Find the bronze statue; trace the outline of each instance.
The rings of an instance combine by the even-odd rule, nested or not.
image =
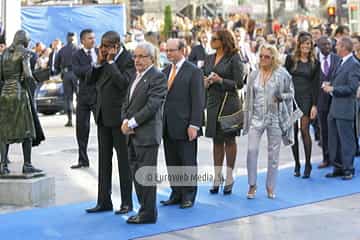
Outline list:
[[[6,145],[14,143],[22,143],[22,147],[24,159],[23,173],[36,173],[42,171],[32,166],[31,161],[31,154],[32,142],[37,140],[34,115],[37,115],[34,111],[32,100],[28,86],[28,81],[31,81],[33,78],[30,66],[31,51],[27,49],[30,39],[27,33],[23,29],[16,32],[13,43],[6,49],[0,57],[0,76],[2,84],[0,95],[0,151],[1,155],[0,170],[0,175],[7,174],[10,172],[7,166],[6,157]]]

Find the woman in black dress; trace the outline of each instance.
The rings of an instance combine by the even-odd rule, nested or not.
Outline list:
[[[231,194],[234,181],[232,175],[236,157],[237,147],[235,137],[240,135],[240,131],[228,133],[224,133],[219,125],[218,118],[221,106],[224,100],[225,94],[229,93],[223,108],[222,116],[231,114],[236,112],[240,109],[239,96],[237,90],[242,88],[243,84],[243,66],[237,49],[236,49],[233,35],[227,30],[219,30],[213,33],[211,40],[211,47],[216,50],[216,53],[208,56],[205,62],[204,71],[205,78],[204,83],[207,89],[207,109],[206,136],[213,139],[213,153],[215,173],[214,187],[210,189],[210,193],[215,194],[219,192],[219,187],[222,183],[222,178],[221,174],[225,154],[227,166],[225,186],[223,190],[224,194]]]
[[[285,62],[285,67],[292,76],[295,92],[295,99],[299,107],[304,114],[300,121],[301,132],[305,154],[305,160],[306,160],[303,178],[309,178],[312,170],[311,161],[312,142],[309,131],[310,120],[316,119],[317,109],[316,107],[319,90],[319,82],[320,64],[315,58],[313,42],[310,33],[305,32],[301,32],[298,37],[296,46],[293,55],[288,55]],[[292,148],[295,164],[294,176],[299,177],[300,175],[300,165],[298,143],[298,123],[296,123],[294,128],[295,130],[295,142]]]

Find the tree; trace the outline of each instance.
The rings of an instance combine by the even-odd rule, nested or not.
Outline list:
[[[165,38],[169,38],[171,33],[172,27],[172,14],[171,7],[170,5],[166,5],[164,12],[164,25],[163,34]]]

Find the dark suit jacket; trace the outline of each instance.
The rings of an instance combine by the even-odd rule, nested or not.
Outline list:
[[[74,74],[78,77],[79,81],[79,92],[77,101],[81,104],[82,103],[84,103],[92,105],[96,103],[96,92],[95,83],[88,84],[87,78],[91,78],[92,68],[92,58],[85,53],[83,49],[80,49],[76,51],[72,57],[72,63]]]
[[[319,74],[320,80],[320,86],[322,86],[323,82],[326,81],[330,81],[331,77],[334,73],[337,66],[340,60],[340,57],[332,53],[330,53],[330,57],[331,61],[328,75],[326,77],[323,73],[321,69]],[[321,111],[328,112],[330,107],[331,100],[331,96],[327,93],[325,93],[320,87],[320,90],[317,103],[317,107],[318,111]]]
[[[204,108],[205,92],[203,82],[203,75],[201,70],[188,61],[185,61],[179,70],[175,78],[172,86],[167,95],[164,107],[164,130],[172,139],[183,140],[188,139],[187,128],[191,125],[199,127],[199,131],[198,135],[201,135],[202,117]],[[171,66],[169,66],[163,70],[168,80],[171,70]]]
[[[58,74],[58,70],[55,65],[56,59],[58,54],[59,53],[54,51],[54,50],[50,53],[49,57],[48,66],[50,72],[50,76],[52,76]],[[54,65],[54,72],[52,69],[52,65]],[[55,58],[53,58],[53,57],[55,53]]]
[[[216,73],[223,78],[223,83],[215,83],[210,86],[207,90],[207,110],[206,133],[206,137],[215,137],[216,133],[216,128],[218,115],[226,92],[228,92],[228,97],[226,102],[224,105],[223,116],[235,113],[240,109],[239,98],[237,90],[243,88],[243,81],[244,71],[243,64],[238,54],[234,54],[233,56],[224,56],[215,66],[215,54],[208,56],[205,63],[204,70],[204,75],[208,76],[212,72]]]
[[[155,146],[161,144],[162,134],[162,109],[165,99],[167,91],[167,84],[165,75],[154,67],[148,70],[138,83],[132,95],[132,98],[129,100],[130,89],[135,77],[133,78],[129,88],[127,94],[123,107],[123,119],[130,119],[134,117],[138,125],[138,127],[134,129],[135,133],[134,135],[130,135],[132,142],[135,146]]]
[[[360,65],[353,56],[345,62],[335,70],[334,74],[331,80],[331,84],[334,88],[333,93],[329,114],[336,119],[348,120],[353,121],[355,117],[356,92],[359,85],[360,73]]]
[[[203,46],[200,44],[195,46],[191,49],[190,55],[188,56],[188,60],[197,66],[197,62],[200,61],[205,61],[206,55],[207,55],[205,50]]]
[[[57,72],[59,72],[65,68],[70,68],[67,70],[72,70],[72,56],[78,49],[74,44],[70,43],[69,43],[60,49],[56,57],[55,62],[55,67]]]
[[[111,64],[106,63],[98,68],[93,67],[89,83],[90,84],[96,82],[96,93],[97,97],[96,103],[95,120],[98,125],[100,123],[107,127],[120,127],[122,122],[121,111],[123,105],[130,80],[134,78],[136,70],[135,69],[133,60],[130,53],[124,48],[124,50],[118,58],[115,63]]]

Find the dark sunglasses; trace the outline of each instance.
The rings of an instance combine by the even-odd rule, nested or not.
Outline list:
[[[271,59],[272,57],[269,55],[264,55],[260,54],[259,56],[261,60],[261,58],[267,59]]]

